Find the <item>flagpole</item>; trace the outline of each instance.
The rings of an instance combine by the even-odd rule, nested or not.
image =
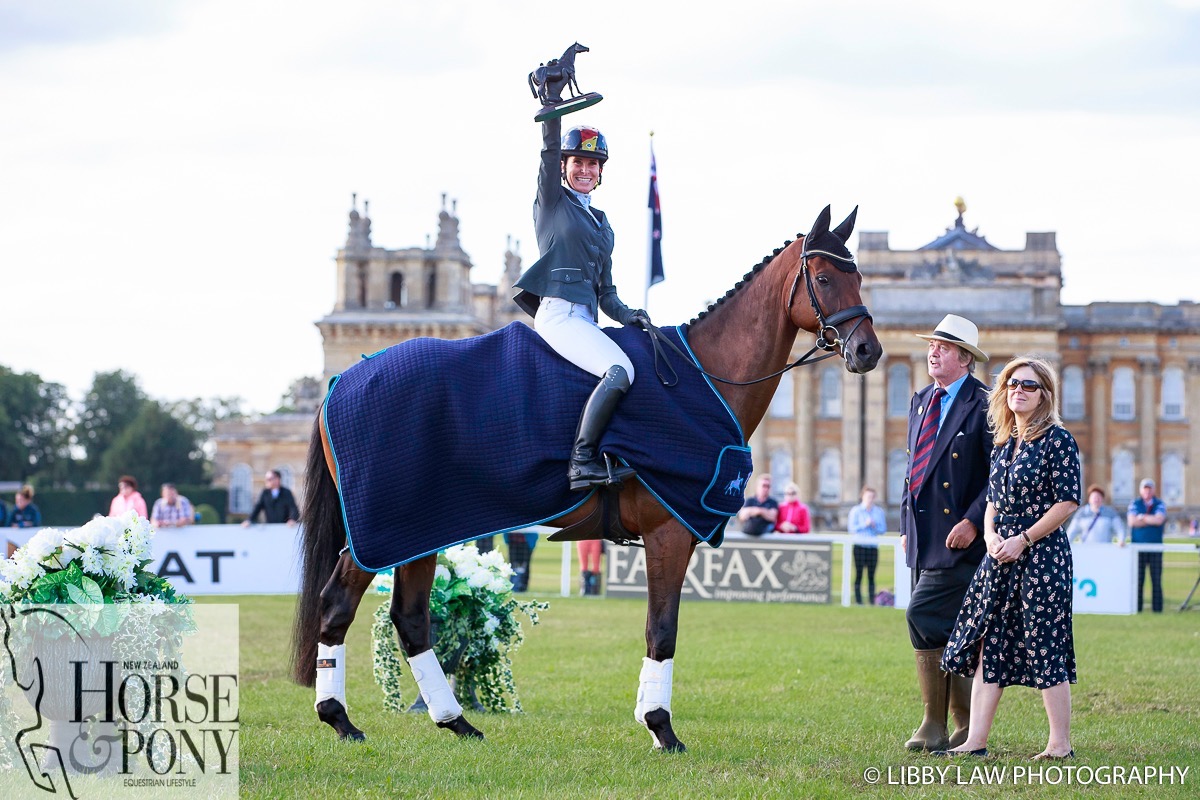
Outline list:
[[[653,209],[650,209],[649,222],[650,229],[648,242],[647,259],[647,263],[644,278],[644,282],[643,301],[642,308],[649,312],[649,308],[648,295],[650,286],[652,268],[653,250],[653,227],[654,223],[653,214]],[[651,157],[651,163],[654,164],[653,143],[653,139],[654,133],[652,129],[649,134]]]
[[[660,199],[657,182],[657,170],[653,144],[654,131],[650,131],[650,180],[648,201],[649,219],[649,229],[646,276],[644,286],[644,299],[643,308],[648,308],[648,295],[650,287],[664,279],[661,246],[662,227]]]

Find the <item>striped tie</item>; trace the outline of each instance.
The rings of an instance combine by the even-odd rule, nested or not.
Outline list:
[[[941,400],[947,393],[938,386],[934,391],[918,437],[913,457],[909,488],[911,497],[915,498],[921,487],[928,468],[937,434],[940,419],[941,407]]]

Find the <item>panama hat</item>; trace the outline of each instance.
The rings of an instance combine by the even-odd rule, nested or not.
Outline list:
[[[978,328],[974,323],[960,316],[952,314],[947,314],[938,325],[932,334],[915,334],[920,338],[928,340],[936,340],[948,342],[957,345],[972,354],[977,360],[987,362],[988,355],[978,348]]]

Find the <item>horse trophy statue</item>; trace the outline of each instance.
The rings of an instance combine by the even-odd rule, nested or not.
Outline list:
[[[668,437],[657,424],[632,439],[646,449],[626,459],[639,473],[619,490],[592,493],[580,500],[563,479],[574,423],[594,379],[559,357],[521,323],[468,340],[409,340],[368,357],[335,379],[314,424],[307,462],[307,499],[303,515],[301,587],[292,635],[293,680],[317,689],[315,712],[346,741],[366,738],[347,716],[344,643],[360,602],[378,570],[395,566],[390,616],[432,721],[462,737],[483,737],[464,716],[430,644],[430,596],[439,548],[536,522],[568,531],[601,516],[604,530],[644,545],[648,586],[646,649],[640,676],[634,718],[649,730],[656,748],[673,752],[686,750],[672,727],[672,679],[682,587],[692,553],[700,540],[716,545],[743,497],[723,497],[731,481],[744,483],[752,468],[745,442],[763,419],[782,375],[822,349],[824,358],[840,356],[849,372],[866,373],[876,367],[883,351],[860,293],[862,277],[846,245],[858,209],[832,231],[827,206],[808,234],[775,250],[692,322],[673,329],[606,329],[607,335],[637,337],[626,349],[637,359],[674,359],[675,384],[647,363],[617,412],[609,432],[618,434],[622,419],[637,410],[635,390],[669,392],[687,382],[710,396],[730,425],[738,447],[712,446],[714,452],[741,451],[746,460],[715,471],[707,462],[698,466],[704,505],[726,503],[716,520],[672,512],[671,481],[654,484],[642,463],[673,442],[672,465],[690,465],[697,436]],[[482,496],[481,516],[506,503],[517,508],[510,517],[497,521],[458,512],[452,525],[437,517],[415,521],[446,481]],[[539,507],[534,483],[516,472],[529,439],[551,439],[545,430],[554,423],[553,458],[534,458],[555,493],[549,506]],[[538,398],[572,381],[576,394],[549,411],[504,405],[509,388],[486,383],[511,374],[512,386],[535,385]],[[389,362],[420,350],[419,364],[432,363],[408,388],[387,387]],[[492,361],[463,368],[427,355],[428,347],[455,356],[515,342],[525,349],[490,354]],[[530,375],[523,351],[540,347],[560,376]],[[350,429],[379,454],[367,470],[357,468]],[[788,363],[800,329],[816,335],[816,344],[803,357]],[[482,395],[482,407],[469,409],[466,423],[446,410]],[[364,507],[378,506],[377,524],[362,522]],[[440,523],[440,537],[407,543]],[[671,330],[679,345],[661,347]],[[480,458],[480,448],[491,445],[495,456]],[[390,437],[408,419],[415,425]],[[671,410],[662,419],[688,416]],[[430,484],[413,486],[431,472]]]
[[[575,54],[589,52],[589,48],[576,42],[565,50],[561,57],[550,60],[528,74],[528,83],[534,97],[542,101],[543,107],[535,116],[535,122],[541,122],[559,117],[598,104],[604,98],[597,92],[582,93],[576,79],[574,62]],[[565,100],[561,97],[564,89],[569,90],[572,96]]]

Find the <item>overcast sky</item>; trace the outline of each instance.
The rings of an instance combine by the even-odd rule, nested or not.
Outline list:
[[[859,204],[859,230],[888,230],[892,248],[918,248],[953,224],[955,195],[967,201],[966,222],[1002,249],[1021,249],[1027,231],[1058,231],[1067,304],[1106,300],[1200,301],[1200,0],[1011,0],[1007,3],[761,0],[717,4],[342,0],[338,4],[244,0],[0,0],[0,363],[84,391],[96,370],[126,369],[156,398],[242,396],[251,410],[270,411],[293,379],[323,370],[317,320],[333,309],[335,252],[345,241],[351,192],[370,201],[374,244],[390,248],[421,246],[436,229],[442,191],[458,202],[462,244],[473,260],[475,282],[498,282],[507,235],[519,241],[526,266],[537,258],[531,213],[540,136],[526,73],[577,40],[592,48],[576,60],[581,88],[606,95],[603,103],[568,119],[600,126],[612,155],[594,202],[610,214],[617,234],[615,281],[627,303],[641,305],[646,268],[649,131],[654,130],[663,210],[666,282],[650,290],[649,309],[658,324],[686,322],[769,251],[808,228],[823,206],[832,203],[835,222]]]

